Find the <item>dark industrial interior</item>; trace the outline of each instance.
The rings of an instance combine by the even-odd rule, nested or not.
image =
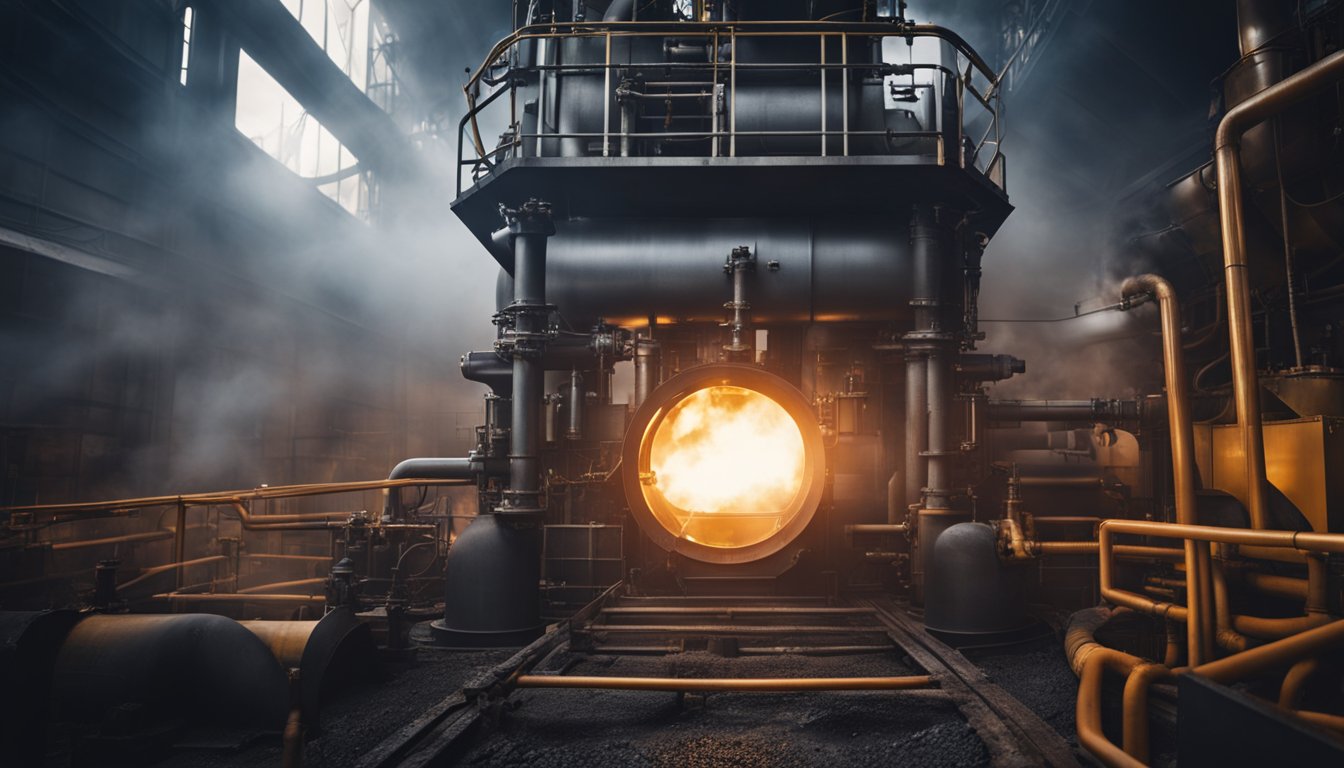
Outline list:
[[[1344,765],[1344,3],[1331,0],[122,0],[0,0],[0,766],[1063,766]]]

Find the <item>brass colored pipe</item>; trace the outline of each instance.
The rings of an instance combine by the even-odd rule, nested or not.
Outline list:
[[[419,486],[448,486],[474,484],[471,480],[410,478],[403,479],[291,485],[195,494],[135,498],[94,502],[11,506],[0,508],[4,512],[33,512],[45,514],[88,512],[122,511],[182,503],[188,506],[205,506],[261,499],[289,498]]]
[[[240,602],[259,603],[263,602],[282,603],[302,603],[325,604],[325,597],[290,594],[258,594],[218,593],[163,593],[154,595],[153,599],[193,602]]]
[[[51,544],[51,550],[56,551],[62,551],[108,545],[127,543],[138,543],[168,539],[174,537],[174,532],[170,530],[162,530],[120,535],[102,538],[57,542]]]
[[[1155,682],[1171,680],[1174,676],[1171,669],[1160,663],[1142,663],[1131,670],[1125,683],[1122,702],[1123,710],[1123,748],[1126,753],[1142,763],[1147,763],[1149,758],[1149,723],[1147,715],[1147,699],[1150,688]]]
[[[1344,620],[1337,620],[1325,625],[1197,667],[1193,671],[1219,683],[1230,683],[1292,665],[1302,658],[1320,654],[1337,648],[1344,644]]]
[[[1314,656],[1305,658],[1293,665],[1285,676],[1280,688],[1278,703],[1281,707],[1296,710],[1299,706],[1307,684],[1313,676],[1320,671],[1322,664],[1319,658]]]
[[[832,678],[718,678],[714,679],[541,675],[522,675],[515,680],[518,687],[529,688],[607,689],[616,690],[687,692],[790,692],[813,691],[906,690],[929,688],[936,684],[931,676]]]
[[[1183,550],[1173,548],[1141,545],[1113,545],[1112,550],[1116,557],[1123,559],[1155,559],[1173,561],[1183,560]],[[1034,543],[1041,555],[1066,555],[1097,554],[1100,548],[1097,541],[1043,541]]]
[[[312,586],[325,583],[326,577],[317,577],[258,585],[236,590],[237,595],[263,593],[282,590],[294,587],[307,586]]]
[[[184,568],[196,565],[229,560],[226,556],[214,555],[178,562],[165,564],[144,569],[141,573],[129,580],[118,585],[118,589],[125,589],[136,585],[160,573],[179,568]]]
[[[1095,650],[1086,657],[1081,666],[1081,675],[1076,704],[1076,726],[1079,744],[1102,763],[1111,768],[1144,768],[1145,763],[1114,744],[1106,737],[1102,729],[1101,695],[1104,672],[1108,669],[1125,676],[1146,663],[1141,658],[1099,645]]]
[[[1321,712],[1301,710],[1294,710],[1292,714],[1314,725],[1330,729],[1344,735],[1344,716]]]
[[[1215,155],[1224,262],[1229,338],[1234,394],[1242,440],[1249,511],[1253,528],[1264,529],[1268,522],[1268,500],[1264,450],[1250,293],[1249,268],[1246,255],[1239,144],[1241,136],[1246,130],[1288,107],[1344,79],[1344,52],[1337,52],[1252,96],[1227,112],[1218,126],[1215,139]]]
[[[1242,544],[1299,549],[1320,552],[1344,553],[1344,534],[1266,530],[1178,524],[1136,520],[1108,519],[1099,526],[1099,541],[1107,542],[1116,534],[1131,534],[1170,538],[1182,538],[1229,544]],[[1102,550],[1108,546],[1103,543]]]
[[[1214,563],[1211,573],[1214,594],[1216,623],[1215,638],[1219,646],[1233,653],[1238,653],[1245,650],[1248,646],[1247,638],[1239,632],[1232,628],[1232,617],[1225,575],[1221,563]]]
[[[856,533],[889,534],[904,534],[908,532],[909,528],[908,524],[902,523],[894,524],[853,524],[844,526],[844,531],[851,534]]]
[[[1307,615],[1283,618],[1266,618],[1253,616],[1233,615],[1232,626],[1234,630],[1248,637],[1273,640],[1289,637],[1310,629],[1330,623],[1333,618],[1326,614],[1315,613]]]
[[[1300,550],[1287,549],[1250,545],[1242,545],[1237,548],[1237,553],[1241,558],[1260,559],[1286,563],[1303,564],[1306,559],[1306,553]]]
[[[1308,595],[1308,581],[1300,578],[1248,571],[1242,574],[1242,579],[1248,587],[1267,595],[1305,601]]]

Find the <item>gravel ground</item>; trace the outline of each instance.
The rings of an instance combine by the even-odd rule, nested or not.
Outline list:
[[[717,694],[683,703],[672,693],[612,691],[531,690],[515,694],[516,707],[464,757],[463,764],[487,766],[726,766],[737,768],[822,765],[831,766],[976,766],[989,764],[984,747],[949,702],[882,692],[794,694]],[[892,654],[839,657],[776,656],[728,659],[703,653],[686,653],[659,657],[604,656],[558,659],[552,664],[569,674],[706,677],[900,676],[913,673]]]
[[[1068,664],[1060,641],[1052,636],[1020,645],[987,651],[967,652],[968,658],[983,670],[988,678],[1024,704],[1069,741],[1070,745],[1076,748],[1075,710],[1078,681]]]
[[[305,744],[304,764],[306,768],[337,768],[349,765],[397,729],[460,688],[474,672],[507,660],[515,649],[463,652],[421,649],[414,662],[383,664],[381,677],[345,691],[322,709],[322,733]],[[170,768],[240,768],[244,766],[279,766],[282,759],[279,739],[271,737],[259,740],[244,750],[234,753],[205,750],[178,750],[158,765]],[[198,731],[194,737],[210,737]]]

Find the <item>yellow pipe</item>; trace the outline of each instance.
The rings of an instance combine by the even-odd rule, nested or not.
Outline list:
[[[1299,706],[1306,687],[1312,676],[1318,673],[1322,665],[1321,660],[1317,657],[1308,657],[1296,663],[1290,668],[1281,685],[1278,703],[1281,707],[1296,710]]]
[[[524,688],[551,688],[689,692],[720,692],[725,691],[748,692],[845,691],[872,690],[907,690],[933,687],[935,683],[930,676],[835,678],[723,678],[715,679],[540,675],[524,675],[517,678],[517,686]]]
[[[1241,135],[1249,128],[1344,78],[1344,52],[1337,52],[1249,98],[1227,112],[1218,127],[1215,139],[1215,155],[1224,262],[1229,340],[1234,393],[1242,442],[1247,488],[1248,507],[1253,528],[1264,529],[1268,522],[1268,500],[1262,427],[1251,307],[1249,267],[1246,256],[1239,144]]]
[[[258,585],[236,590],[236,594],[251,594],[282,590],[294,587],[311,586],[322,584],[326,581],[326,577],[317,577]]]
[[[1102,728],[1101,695],[1104,672],[1108,669],[1120,674],[1127,675],[1145,663],[1143,659],[1099,645],[1083,660],[1081,677],[1076,703],[1076,726],[1079,744],[1108,768],[1144,768],[1145,763],[1114,744],[1105,736]]]
[[[1123,748],[1126,753],[1142,763],[1147,763],[1149,758],[1149,723],[1147,715],[1147,698],[1151,686],[1158,681],[1172,680],[1174,676],[1171,669],[1160,663],[1143,663],[1132,669],[1125,683],[1123,694]]]
[[[1344,644],[1344,620],[1337,620],[1325,625],[1222,659],[1196,667],[1193,671],[1219,683],[1233,683],[1295,663],[1300,659],[1336,649]]]

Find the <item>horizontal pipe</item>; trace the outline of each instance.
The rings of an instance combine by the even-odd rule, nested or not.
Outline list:
[[[855,524],[843,526],[846,534],[904,534],[910,531],[908,524],[902,523],[896,523],[894,524]]]
[[[170,530],[163,530],[129,534],[96,539],[56,542],[51,545],[52,551],[61,551],[127,543],[138,543],[168,539],[174,537],[174,532]]]
[[[1302,658],[1321,654],[1338,648],[1344,644],[1344,620],[1338,620],[1325,625],[1194,668],[1193,672],[1223,684],[1233,683],[1291,665]]]
[[[12,506],[0,508],[0,512],[33,512],[42,514],[119,511],[182,504],[189,506],[206,506],[261,499],[291,498],[342,493],[346,493],[425,485],[460,485],[468,481],[452,479],[446,480],[427,478],[408,478],[404,479],[363,481],[263,487],[253,489],[165,496],[146,497],[90,502]]]
[[[1105,518],[1089,516],[1032,516],[1033,525],[1068,524],[1098,524]]]
[[[180,567],[184,568],[192,566],[229,560],[228,556],[214,555],[184,561],[165,564],[144,569],[136,576],[118,585],[118,589],[125,589],[136,585],[154,576]]]
[[[770,626],[736,625],[645,625],[595,624],[588,627],[591,632],[623,632],[697,634],[847,634],[866,631],[883,632],[876,626],[870,628],[850,626],[822,625],[811,626],[807,625],[797,626],[790,625]]]
[[[524,675],[517,678],[516,685],[521,688],[562,688],[683,692],[788,692],[819,691],[904,690],[929,688],[935,685],[932,677],[925,675],[898,677],[821,678],[723,678],[709,679],[543,675]]]
[[[315,586],[326,582],[326,577],[317,577],[258,585],[236,590],[236,594],[250,594],[265,593],[274,590],[282,590],[294,587],[307,586]]]
[[[1344,553],[1344,534],[1267,530],[1179,524],[1134,520],[1108,519],[1100,525],[1100,536],[1108,539],[1110,534],[1134,534],[1230,544],[1277,547],[1320,552]]]
[[[869,653],[885,653],[893,650],[893,645],[843,645],[821,646],[783,646],[761,647],[739,647],[737,651],[739,655],[843,655]]]
[[[279,603],[302,603],[325,604],[325,597],[317,596],[282,594],[263,594],[209,593],[196,594],[184,593],[164,593],[153,595],[153,599],[192,602],[237,602],[260,603],[264,602]]]
[[[1291,710],[1292,714],[1316,726],[1326,728],[1344,735],[1344,716],[1322,712],[1302,710]]]
[[[1181,561],[1184,557],[1183,550],[1165,547],[1137,545],[1115,545],[1110,548],[1117,556],[1126,559],[1156,559],[1174,561]],[[1099,550],[1098,542],[1090,541],[1067,542],[1044,541],[1034,543],[1041,555],[1058,555],[1097,554]]]
[[[871,615],[875,613],[875,609],[860,607],[751,606],[618,606],[605,608],[601,611],[605,615],[653,614],[700,615],[766,615],[789,614],[824,615]]]
[[[1019,480],[1019,484],[1023,487],[1081,487],[1094,488],[1101,487],[1104,483],[1104,479],[1096,476],[1070,477],[1028,476],[1022,476]]]
[[[1241,575],[1246,585],[1264,594],[1292,599],[1306,600],[1308,593],[1308,580],[1300,578],[1253,572],[1245,572]]]
[[[1278,562],[1301,564],[1306,563],[1306,553],[1298,550],[1249,545],[1237,546],[1237,555],[1244,558],[1268,560]]]

